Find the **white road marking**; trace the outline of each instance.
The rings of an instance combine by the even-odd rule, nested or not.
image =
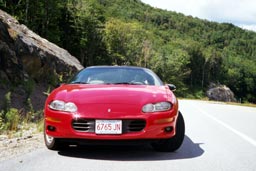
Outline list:
[[[218,119],[207,113],[207,112],[196,106],[194,106],[194,107],[206,116],[211,119],[223,126],[237,135],[249,143],[256,147],[256,142],[255,140],[240,132],[230,126],[222,121]]]

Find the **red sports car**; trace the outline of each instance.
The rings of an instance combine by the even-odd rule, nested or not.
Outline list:
[[[49,96],[46,101],[44,111],[45,127],[44,135],[47,148],[52,150],[57,149],[67,143],[84,144],[117,144],[150,143],[155,150],[162,151],[175,151],[180,147],[184,139],[185,127],[183,116],[178,109],[178,101],[173,93],[175,86],[171,84],[164,85],[157,75],[150,70],[145,68],[124,66],[96,66],[94,67],[89,67],[80,71],[68,84],[63,84],[54,90]]]

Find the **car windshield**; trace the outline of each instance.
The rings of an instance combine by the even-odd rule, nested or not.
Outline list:
[[[151,85],[160,86],[164,84],[162,82],[157,75],[150,70],[145,68],[133,67],[91,67],[84,69],[77,74],[70,82],[72,84],[119,84],[140,85]]]

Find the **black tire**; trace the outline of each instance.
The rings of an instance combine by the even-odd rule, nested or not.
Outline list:
[[[45,128],[44,131],[44,141],[47,148],[51,150],[59,150],[64,148],[64,146],[63,142],[60,141],[60,139],[57,139],[51,136],[48,136],[46,133]]]
[[[185,133],[185,126],[184,119],[181,113],[179,111],[179,113],[176,125],[176,133],[174,137],[167,139],[163,139],[153,143],[152,146],[155,150],[163,152],[173,152],[177,150],[182,144],[184,139]]]

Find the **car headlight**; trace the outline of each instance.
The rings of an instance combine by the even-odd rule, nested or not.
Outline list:
[[[172,104],[168,102],[158,102],[160,103],[151,104],[147,104],[143,106],[142,111],[145,113],[159,112],[166,111],[170,110],[172,106]]]
[[[62,111],[71,112],[75,112],[77,111],[77,107],[74,103],[70,102],[65,103],[64,101],[56,100],[55,100],[51,102],[49,106],[50,109]]]

